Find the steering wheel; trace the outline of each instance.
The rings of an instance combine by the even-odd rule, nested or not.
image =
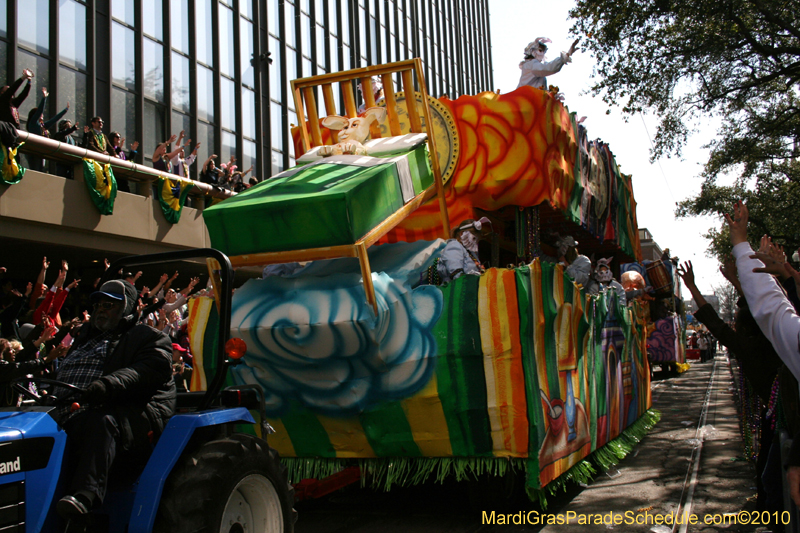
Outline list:
[[[85,389],[76,386],[65,382],[53,379],[41,377],[29,377],[23,376],[12,380],[12,386],[19,392],[40,404],[44,400],[55,403],[62,403],[66,401],[76,394],[85,392]],[[22,385],[22,382],[29,382],[47,384],[69,389],[70,393],[60,399],[53,395],[38,396]]]

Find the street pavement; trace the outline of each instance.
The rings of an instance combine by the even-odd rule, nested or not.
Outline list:
[[[502,502],[497,497],[500,487],[485,482],[434,484],[382,492],[352,486],[319,500],[302,502],[296,505],[300,516],[295,529],[298,533],[427,532],[468,532],[525,531],[551,533],[570,533],[604,531],[668,533],[699,532],[752,532],[773,530],[762,525],[733,523],[735,515],[744,520],[745,513],[755,511],[755,474],[753,465],[746,461],[733,396],[734,385],[725,354],[719,353],[714,360],[706,363],[693,363],[688,371],[680,375],[656,376],[652,384],[653,407],[661,411],[662,419],[627,458],[605,473],[599,473],[588,486],[575,485],[551,498],[546,511],[528,501]],[[698,523],[691,525],[667,525],[655,522],[671,513],[696,518]],[[546,512],[562,523],[550,525],[533,523]],[[494,510],[494,523],[486,523]],[[591,523],[577,523],[582,519]]]

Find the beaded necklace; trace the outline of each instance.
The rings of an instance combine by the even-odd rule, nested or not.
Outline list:
[[[98,146],[101,150],[102,151],[106,151],[106,147],[105,136],[102,132],[98,134],[95,131],[94,136],[95,138]]]

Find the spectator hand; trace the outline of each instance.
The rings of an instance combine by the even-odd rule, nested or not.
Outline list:
[[[747,207],[743,201],[738,201],[734,206],[733,218],[730,214],[725,213],[725,218],[729,226],[731,237],[731,241],[734,246],[747,241],[747,226],[749,215]]]
[[[106,258],[104,258],[104,269],[107,270],[110,266],[111,265],[110,261]]]
[[[139,142],[138,141],[134,141],[131,145],[131,149],[132,151],[136,151],[137,150],[139,146]]]
[[[178,271],[174,271],[176,272],[168,279],[171,281],[172,281],[178,277]]]
[[[82,321],[83,323],[87,323],[90,321],[91,317],[88,312],[89,311],[84,311],[82,314],[83,318]]]
[[[44,362],[48,364],[61,357],[65,356],[70,347],[59,344],[51,349],[48,353],[44,359]]]
[[[754,268],[752,272],[765,273],[777,276],[783,280],[788,279],[789,274],[785,268],[785,261],[780,261],[774,258],[770,253],[764,252],[757,252],[749,257],[760,260],[765,266],[763,267]]]
[[[23,296],[18,290],[14,289],[10,290],[11,294],[17,297],[23,297]]]
[[[80,398],[80,403],[84,403],[95,404],[100,403],[106,398],[107,392],[106,384],[101,380],[96,380],[89,384]]]
[[[46,260],[48,259],[45,257],[43,257],[42,264],[42,268],[43,270],[47,270],[48,267],[49,269],[50,262]]]
[[[48,92],[47,88],[43,87],[41,90],[43,97],[47,97],[49,96],[49,92]]]
[[[27,79],[29,80],[33,78],[34,77],[34,73],[30,70],[28,69],[24,69],[23,72],[23,76]]]
[[[695,286],[695,276],[693,271],[693,267],[691,261],[687,261],[678,267],[677,271],[687,286]]]
[[[742,293],[735,261],[732,256],[728,256],[720,267],[720,272],[734,287],[740,294]]]
[[[85,125],[83,129],[84,133],[84,134],[88,134],[90,130],[90,127],[87,125]]]
[[[0,273],[6,273],[7,271],[6,267],[0,267]]]
[[[75,279],[68,285],[67,289],[70,290],[76,288],[81,280],[79,279]]]
[[[31,293],[33,289],[33,285],[32,282],[28,282],[27,286],[26,287],[26,291],[24,295],[26,297],[30,296]]]

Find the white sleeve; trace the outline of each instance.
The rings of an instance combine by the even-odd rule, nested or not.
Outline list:
[[[520,65],[520,68],[524,71],[532,72],[539,77],[545,77],[558,73],[565,64],[571,62],[571,57],[562,52],[560,56],[551,61],[544,63],[537,60],[529,60]]]
[[[191,166],[195,161],[196,159],[196,155],[193,155],[191,154],[184,159],[186,160],[184,160],[187,167]]]
[[[748,242],[744,242],[734,246],[733,251],[743,292],[751,312],[763,333],[772,344],[777,353],[795,377],[800,381],[800,317],[796,314],[792,305],[786,297],[782,289],[773,276],[765,273],[754,273],[753,269],[765,266],[760,260],[750,258],[753,252]]]
[[[186,301],[186,297],[182,293],[178,293],[177,298],[174,303],[166,303],[162,308],[167,314],[182,306]]]

